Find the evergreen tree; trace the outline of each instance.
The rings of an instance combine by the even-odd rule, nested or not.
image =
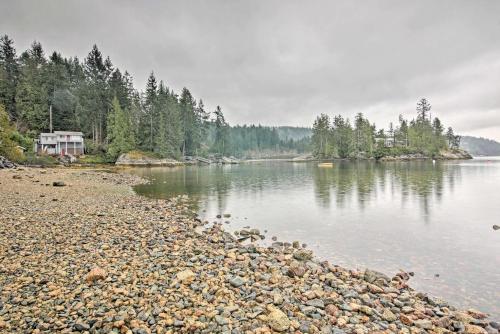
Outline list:
[[[108,130],[108,154],[112,159],[116,159],[120,154],[128,152],[135,148],[135,143],[133,133],[131,130],[130,120],[127,111],[124,111],[120,105],[118,98],[116,96],[112,102],[112,112],[109,113],[107,122]]]
[[[226,122],[220,106],[217,106],[214,112],[215,118],[215,146],[218,153],[222,155],[226,154],[228,150],[228,125]]]
[[[427,100],[428,99],[423,98],[419,100],[417,104],[417,120],[421,121],[425,121],[428,119],[429,113],[431,109],[431,106]]]
[[[314,149],[313,153],[317,156],[322,159],[331,157],[333,153],[332,136],[329,117],[325,114],[320,114],[322,115],[318,116],[313,125],[312,136],[312,141]]]
[[[109,93],[108,79],[110,70],[110,64],[105,64],[102,54],[95,44],[85,60],[83,67],[86,79],[86,84],[82,92],[81,101],[82,107],[85,116],[83,120],[85,132],[89,135],[91,134],[94,144],[102,144],[105,137],[107,113],[110,108],[111,100]]]
[[[147,82],[145,94],[144,99],[144,114],[141,121],[141,145],[143,149],[153,151],[154,149],[154,141],[155,129],[157,125],[158,115],[157,109],[158,87],[157,81],[155,76],[153,72],[151,72]]]
[[[13,40],[6,35],[0,36],[0,104],[4,105],[9,115],[12,120],[17,120],[17,116],[15,99],[16,93],[16,87],[18,83],[19,67],[15,49],[13,45]]]
[[[183,156],[195,154],[200,144],[196,129],[199,124],[200,123],[195,111],[196,103],[190,92],[187,88],[183,88],[179,102],[180,106],[181,120],[181,125],[183,134],[183,138],[182,151]]]
[[[341,158],[345,158],[349,157],[352,152],[352,146],[353,130],[348,119],[345,119],[340,115],[334,117],[333,124],[333,134],[335,146],[337,151],[337,155]]]
[[[20,121],[22,130],[30,130],[36,133],[48,130],[49,126],[49,99],[47,87],[47,81],[45,72],[46,68],[46,61],[41,44],[35,41],[28,52],[24,52],[21,57],[21,68],[19,82],[16,91],[16,113]]]

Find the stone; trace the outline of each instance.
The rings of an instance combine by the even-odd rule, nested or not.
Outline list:
[[[375,284],[380,286],[381,284],[386,285],[390,282],[390,278],[386,275],[382,273],[372,270],[366,269],[364,273],[364,279],[366,282]]]
[[[297,250],[297,251],[293,253],[293,257],[297,260],[302,261],[307,261],[311,259],[312,259],[312,252],[307,250],[303,250],[303,249],[301,250]]]
[[[246,281],[242,278],[238,276],[235,276],[229,279],[229,283],[234,287],[240,287],[246,283]]]
[[[485,331],[482,327],[470,324],[465,324],[465,334],[487,334],[486,329]]]
[[[324,300],[318,299],[311,299],[313,300],[308,300],[306,303],[306,305],[311,306],[322,309],[324,309],[325,305],[323,301]]]
[[[423,329],[432,329],[433,325],[431,321],[427,319],[418,319],[420,320],[416,320],[412,323],[417,327]]]
[[[299,263],[292,263],[288,269],[287,271],[287,275],[291,277],[299,277],[299,278],[304,276],[306,272],[307,271],[305,266]]]
[[[194,280],[195,276],[194,272],[190,271],[192,270],[187,269],[179,272],[176,275],[177,281],[183,284],[188,285]]]
[[[413,323],[413,321],[409,316],[402,314],[400,316],[400,321],[404,324],[408,326],[411,326]]]
[[[229,323],[228,319],[225,318],[219,315],[217,315],[215,316],[215,320],[219,325],[223,326],[229,324]]]
[[[277,308],[272,307],[274,308],[270,308],[270,312],[267,316],[267,322],[270,327],[274,330],[278,332],[282,332],[288,330],[290,326],[290,321],[286,314]]]
[[[90,326],[88,324],[80,322],[76,322],[78,323],[75,323],[74,328],[75,330],[80,331],[86,331],[90,329]]]
[[[99,267],[95,267],[90,270],[90,272],[86,275],[85,279],[88,284],[93,283],[99,280],[104,280],[106,277],[106,271],[103,269]]]
[[[500,229],[500,225],[495,225],[497,224],[493,225],[493,229],[495,230],[499,230]]]
[[[475,319],[485,319],[489,316],[487,314],[474,309],[469,309],[468,308],[467,313]]]
[[[390,310],[388,309],[384,309],[381,316],[383,317],[381,318],[389,322],[393,322],[397,320],[397,318],[395,314]]]
[[[51,184],[55,187],[61,187],[66,186],[65,182],[61,181],[55,181]]]

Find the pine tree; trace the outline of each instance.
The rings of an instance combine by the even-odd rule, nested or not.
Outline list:
[[[429,103],[426,98],[423,98],[418,101],[416,111],[417,109],[418,114],[417,115],[417,120],[420,121],[425,121],[428,119],[429,113],[431,109],[431,105]]]
[[[196,103],[190,92],[187,88],[183,88],[179,102],[180,105],[181,121],[183,136],[182,152],[183,156],[195,154],[199,146],[199,139],[196,133],[196,127],[198,123],[197,116],[195,112]]]
[[[157,81],[155,76],[153,72],[151,72],[148,78],[146,89],[144,97],[144,114],[141,123],[141,142],[143,149],[154,151],[154,143],[155,129],[157,125],[156,121],[158,117],[157,109],[158,87]]]
[[[223,113],[219,105],[214,112],[215,118],[215,131],[216,129],[215,138],[215,145],[216,149],[219,154],[224,155],[228,152],[228,125],[225,120]]]
[[[134,149],[135,145],[133,133],[131,130],[130,120],[126,111],[124,111],[120,105],[117,97],[115,97],[112,102],[112,112],[109,113],[107,122],[108,130],[108,154],[112,159],[116,159],[120,154],[128,152]]]
[[[322,115],[318,116],[313,125],[312,136],[312,141],[315,149],[314,152],[315,155],[321,158],[328,158],[332,156],[331,134],[330,121],[329,117],[325,114],[320,114]]]
[[[105,64],[101,53],[95,44],[85,60],[83,67],[86,79],[86,84],[83,91],[82,106],[85,113],[84,123],[87,125],[85,130],[89,134],[91,133],[94,144],[102,144],[105,137],[107,113],[110,108],[111,100],[109,93],[108,78],[110,69],[109,64]]]
[[[0,37],[0,104],[4,105],[11,119],[15,121],[17,117],[15,101],[16,91],[16,87],[18,83],[19,69],[18,61],[16,55],[16,51],[13,45],[13,40],[6,35]]]
[[[24,52],[21,57],[21,69],[19,81],[16,91],[16,106],[18,118],[21,124],[21,129],[26,130],[30,130],[35,133],[49,129],[49,99],[47,87],[47,81],[45,72],[46,68],[46,61],[41,44],[35,41],[28,52]]]

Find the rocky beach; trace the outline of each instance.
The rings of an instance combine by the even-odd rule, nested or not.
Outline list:
[[[500,325],[478,310],[459,310],[445,302],[414,290],[408,284],[413,273],[399,272],[393,278],[372,270],[359,271],[347,269],[318,259],[298,242],[273,242],[269,246],[259,243],[258,231],[250,230],[233,235],[224,230],[221,224],[203,222],[189,206],[189,199],[183,196],[168,200],[154,200],[135,195],[131,186],[145,181],[139,177],[102,170],[59,168],[48,169],[30,168],[0,169],[0,333],[105,333],[136,334],[159,333],[430,333],[499,333]],[[229,218],[228,214],[221,212],[221,217]]]

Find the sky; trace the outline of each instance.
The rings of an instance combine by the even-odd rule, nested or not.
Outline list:
[[[133,76],[135,86],[142,91],[150,71],[178,93],[185,86],[212,111],[219,104],[230,124],[258,123],[268,125],[311,126],[317,115],[325,113],[331,116],[341,114],[351,118],[360,111],[379,127],[388,127],[389,122],[397,123],[399,113],[413,119],[417,100],[425,96],[432,104],[432,114],[461,134],[479,136],[500,140],[500,1],[496,0],[434,0],[406,1],[400,0],[336,1],[214,0],[144,1],[6,0],[0,2],[0,33],[13,37],[18,54],[27,49],[34,40],[41,42],[47,54],[57,49],[65,57],[76,56],[83,60],[94,43],[120,70],[126,70]]]

